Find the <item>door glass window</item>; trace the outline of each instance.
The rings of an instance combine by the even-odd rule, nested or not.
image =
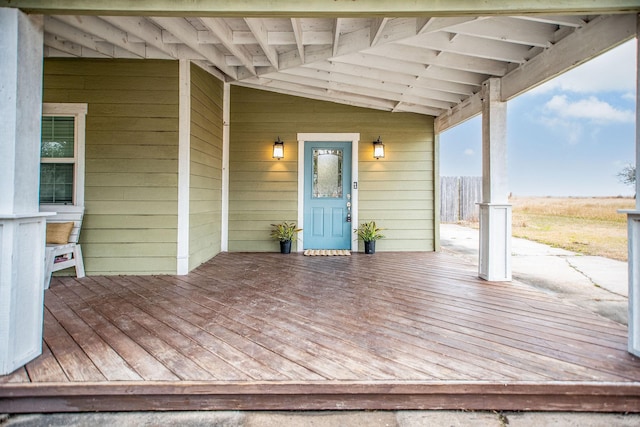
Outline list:
[[[342,198],[343,194],[342,175],[343,153],[343,149],[313,149],[313,198]]]

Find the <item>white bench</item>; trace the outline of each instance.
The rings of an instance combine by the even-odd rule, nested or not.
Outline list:
[[[48,289],[50,284],[52,273],[75,266],[76,276],[81,279],[85,274],[81,246],[78,242],[84,213],[84,207],[65,205],[41,205],[39,209],[43,212],[56,212],[56,215],[47,218],[47,225],[57,223],[59,224],[73,222],[69,236],[66,243],[60,242],[46,244],[45,265],[45,274],[44,289]]]

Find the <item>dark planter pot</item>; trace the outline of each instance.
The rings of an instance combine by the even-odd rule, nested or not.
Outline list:
[[[291,247],[292,241],[290,240],[288,241],[280,241],[280,249],[282,254],[289,254],[291,251]]]
[[[365,241],[364,244],[365,254],[375,254],[375,245],[376,241],[374,240],[372,241]]]

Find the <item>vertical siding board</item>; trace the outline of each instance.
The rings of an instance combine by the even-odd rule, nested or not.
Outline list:
[[[278,243],[269,240],[269,223],[297,220],[297,133],[360,133],[359,156],[359,209],[360,221],[374,220],[387,229],[387,238],[379,242],[377,251],[434,251],[433,179],[434,163],[433,118],[415,114],[383,112],[232,86],[231,104],[230,156],[229,251],[278,251]],[[285,141],[285,158],[279,161],[271,158],[273,142],[278,136]],[[372,155],[372,141],[380,136],[386,148],[386,159],[375,160]],[[407,227],[415,227],[412,231],[406,232]]]
[[[219,253],[221,246],[221,191],[222,169],[222,109],[223,83],[197,66],[192,64],[191,69],[191,127],[190,210],[189,269],[192,269]]]
[[[178,67],[176,61],[77,59],[44,59],[44,102],[88,102],[86,137],[85,219],[81,238],[84,248],[85,270],[90,274],[122,274],[175,273],[177,212],[178,96]]]

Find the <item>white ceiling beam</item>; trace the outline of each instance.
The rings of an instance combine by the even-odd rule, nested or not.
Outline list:
[[[406,61],[399,60],[389,61],[385,61],[384,57],[371,54],[359,53],[350,54],[338,57],[332,59],[332,62],[344,63],[372,68],[375,68],[413,76],[419,76],[427,69],[424,65]]]
[[[370,47],[370,28],[363,28],[358,30],[343,34],[340,36],[337,47],[337,53],[335,49],[334,45],[333,57],[361,51]]]
[[[417,34],[426,34],[445,30],[452,26],[468,22],[470,22],[483,18],[469,17],[431,17],[433,18],[428,18],[422,21],[417,21]]]
[[[258,42],[255,37],[252,31],[242,31],[235,30],[233,33],[233,43],[238,44],[257,44]],[[259,18],[245,18],[245,23],[247,19],[253,19],[262,20]]]
[[[434,116],[435,117],[441,114],[443,110],[434,108],[413,104],[403,102],[399,102],[392,111],[400,113],[401,112],[405,112],[416,113],[424,115]]]
[[[222,18],[210,18],[204,17],[199,20],[220,40],[222,45],[244,65],[250,73],[256,75],[256,70],[253,64],[252,56],[243,45],[237,45],[233,43],[233,31]]]
[[[68,41],[75,44],[82,46],[106,56],[113,57],[114,53],[113,47],[107,47],[103,44],[98,44],[101,40],[92,35],[69,25],[50,16],[44,16],[44,24],[45,32],[58,36],[59,39]]]
[[[332,56],[337,56],[338,52],[338,48],[340,39],[341,23],[342,22],[341,18],[335,18],[333,22],[334,23],[333,34],[332,52]]]
[[[145,58],[145,46],[141,43],[131,43],[126,32],[95,16],[78,16],[62,15],[55,18],[76,28],[90,31],[94,35],[106,41],[127,51],[140,58]]]
[[[275,48],[268,43],[268,32],[263,20],[258,18],[246,18],[245,22],[251,31],[255,39],[273,68],[279,69],[278,54]]]
[[[389,20],[389,18],[372,18],[370,26],[370,46],[375,46],[379,42],[384,30],[385,26]]]
[[[291,18],[292,29],[294,34],[296,47],[297,47],[298,55],[301,64],[305,64],[305,52],[303,42],[303,31],[302,27],[301,20],[297,18]]]
[[[455,53],[469,56],[516,63],[523,63],[528,59],[529,49],[527,46],[519,45],[501,41],[477,38],[464,35],[458,35],[452,40],[449,33],[445,32],[438,32],[426,34],[403,40],[397,41],[397,43]]]
[[[48,33],[44,33],[44,45],[52,48],[56,50],[75,57],[82,57],[82,46],[76,44],[62,39],[58,36]],[[51,53],[50,56],[54,56]]]
[[[338,91],[334,91],[322,88],[315,88],[290,82],[286,82],[258,77],[253,78],[234,83],[241,86],[253,87],[264,90],[273,90],[282,93],[297,94],[295,95],[313,99],[321,99],[327,101],[342,103],[350,105],[355,105],[367,108],[383,109],[390,111],[394,106],[396,102],[366,96],[349,94]]]
[[[410,93],[423,99],[430,98],[439,101],[456,104],[461,101],[463,96],[441,91],[411,85],[417,82],[417,79],[410,80],[404,84],[396,83],[367,77],[360,73],[352,74],[347,74],[334,71],[330,72],[308,67],[299,67],[286,70],[282,73],[300,76],[326,81],[331,81],[352,86],[357,86],[374,90],[400,94]],[[273,74],[268,74],[263,77],[269,77]]]
[[[595,14],[636,11],[638,6],[637,0],[610,0],[604,1],[582,0],[566,0],[551,2],[535,0],[485,0],[480,2],[473,0],[447,1],[381,1],[377,0],[337,1],[316,0],[294,1],[289,0],[199,1],[156,0],[152,1],[77,1],[72,2],[45,0],[0,0],[0,6],[21,8],[31,13],[53,14],[57,13],[103,15],[115,15],[119,14],[149,16],[271,17],[292,16],[318,17],[337,16],[349,17],[394,16],[471,16],[547,14]]]
[[[417,77],[405,74],[401,74],[390,71],[371,68],[355,64],[350,64],[334,62],[319,62],[317,63],[305,65],[304,68],[308,67],[314,69],[365,77],[378,80],[385,82],[391,82],[408,86],[412,85],[418,87],[433,89],[454,94],[462,98],[466,98],[474,93],[474,89],[477,90],[476,86],[451,82],[433,78]]]
[[[227,75],[233,79],[237,79],[237,69],[227,66],[224,55],[212,45],[203,45],[198,43],[197,32],[194,27],[182,18],[174,18],[154,17],[152,19],[165,29],[183,41],[189,47],[200,54]]]
[[[301,35],[301,43],[304,45],[332,45],[333,41],[333,31],[303,31],[300,27],[299,31]],[[297,44],[297,38],[295,32],[273,31],[268,31],[268,45],[293,45]],[[299,19],[295,20],[299,23]]]
[[[476,58],[464,55],[422,48],[403,44],[391,43],[364,51],[365,53],[369,53],[386,57],[391,60],[406,60],[425,65],[434,65],[476,73],[498,76],[504,76],[507,72],[507,63],[483,58]]]
[[[502,100],[508,100],[546,81],[575,67],[636,36],[637,14],[628,15],[618,15],[600,16],[582,28],[578,28],[575,32],[556,43],[553,49],[548,49],[502,78]]]
[[[252,58],[252,62],[254,67],[266,67],[269,71],[274,72],[272,71],[277,71],[272,65],[269,59],[264,55],[254,55]],[[237,67],[243,66],[242,62],[234,56],[230,55],[225,55],[225,58],[227,65],[232,66],[239,66]],[[258,74],[264,74],[263,72]]]
[[[434,124],[434,130],[436,134],[440,133],[469,119],[473,118],[481,112],[482,104],[480,93],[478,93],[464,100],[459,104],[436,117]]]
[[[552,78],[557,76],[618,45],[636,36],[637,17],[635,14],[623,15],[600,16],[557,43],[551,48],[546,50],[536,57],[512,71],[501,79],[501,100],[506,101]],[[441,132],[481,113],[481,107],[480,95],[478,93],[437,117],[435,122],[436,132]]]
[[[519,20],[508,17],[493,17],[489,19],[477,20],[463,23],[449,27],[447,31],[485,39],[503,41],[513,43],[546,48],[550,46],[550,40],[552,40],[557,27],[556,25],[530,21]]]
[[[585,16],[578,16],[570,15],[560,16],[538,15],[528,15],[526,16],[514,16],[513,19],[527,20],[536,22],[540,22],[562,26],[578,28],[586,24],[587,22]]]
[[[106,17],[100,17],[105,21],[122,30],[142,40],[149,45],[154,47],[164,53],[176,59],[181,59],[178,53],[179,48],[175,45],[168,45],[163,42],[162,37],[162,29],[157,26],[153,23],[145,18],[139,17]]]
[[[286,72],[274,73],[261,78],[296,84],[297,85],[315,88],[319,88],[346,93],[382,99],[406,102],[434,108],[441,111],[449,108],[454,104],[451,102],[441,101],[422,97],[410,94],[389,90],[379,87],[372,88],[353,83],[353,80],[346,83],[340,82],[333,76],[327,80],[324,75],[309,77]],[[405,87],[405,91],[410,89]],[[394,89],[389,86],[388,89]]]
[[[351,85],[356,85],[367,88],[392,92],[403,93],[410,87],[408,85],[388,82],[370,78],[361,75],[338,73],[340,72],[332,72],[306,67],[299,67],[282,71],[282,73],[287,74],[306,77],[326,81],[333,81],[337,83],[341,83]],[[273,74],[268,74],[264,77],[269,77]]]

